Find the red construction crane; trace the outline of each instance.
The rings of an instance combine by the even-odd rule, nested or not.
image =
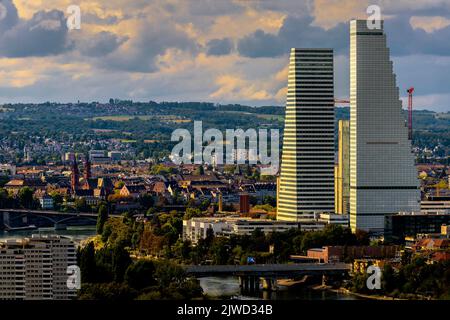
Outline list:
[[[409,140],[412,140],[413,136],[412,125],[412,117],[413,99],[414,87],[410,87],[412,88],[407,89],[408,97],[408,136]]]

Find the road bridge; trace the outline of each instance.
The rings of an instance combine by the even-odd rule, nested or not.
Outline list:
[[[37,228],[44,227],[74,226],[96,225],[97,213],[91,212],[64,212],[44,210],[13,209],[0,209],[0,230],[5,229],[7,230],[26,227],[32,225],[36,226]]]

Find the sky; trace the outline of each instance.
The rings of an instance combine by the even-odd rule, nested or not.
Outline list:
[[[206,0],[0,0],[0,103],[55,101],[59,102],[94,101],[107,102],[109,98],[130,99],[138,101],[208,101],[221,104],[238,103],[255,106],[285,104],[288,60],[291,47],[325,47],[335,49],[335,96],[344,99],[349,96],[349,21],[354,18],[367,18],[366,8],[373,4],[380,6],[401,96],[406,100],[406,89],[415,86],[414,108],[438,111],[450,111],[450,0]],[[81,29],[68,30],[66,21],[70,14],[66,9],[71,5],[78,5],[81,10]]]

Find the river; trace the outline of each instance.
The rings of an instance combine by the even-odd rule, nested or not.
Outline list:
[[[203,288],[205,294],[212,298],[229,297],[236,299],[254,299],[287,300],[359,300],[357,297],[349,295],[332,292],[324,290],[314,290],[308,287],[294,288],[289,288],[279,285],[278,290],[270,293],[266,291],[260,290],[257,296],[245,296],[240,293],[239,279],[236,277],[206,277],[199,279],[201,287]]]
[[[80,227],[70,227],[66,230],[55,230],[52,228],[40,228],[35,230],[19,231],[5,232],[7,231],[0,231],[0,240],[13,239],[19,239],[27,237],[30,237],[34,234],[44,234],[42,235],[54,234],[64,236],[69,238],[73,241],[78,245],[81,241],[89,237],[96,235],[96,226],[82,226]]]

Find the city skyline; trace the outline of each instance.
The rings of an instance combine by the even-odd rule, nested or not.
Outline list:
[[[0,24],[3,45],[0,49],[0,65],[3,75],[0,84],[0,103],[58,101],[62,102],[91,101],[106,101],[110,98],[131,99],[139,101],[209,101],[221,103],[241,103],[251,105],[283,105],[286,91],[287,57],[291,47],[332,47],[336,54],[336,98],[347,98],[349,88],[349,53],[348,20],[355,17],[367,17],[366,10],[370,2],[349,0],[339,3],[329,0],[276,2],[272,1],[133,1],[126,4],[115,1],[89,1],[81,3],[81,30],[67,30],[64,14],[71,1],[59,0],[45,1],[4,0]],[[390,35],[389,44],[391,48],[401,97],[406,99],[406,87],[417,87],[413,108],[450,111],[450,94],[445,84],[449,82],[450,50],[447,39],[450,32],[450,5],[442,1],[418,1],[413,4],[406,2],[374,1],[380,6],[382,15],[386,20],[386,29]]]

